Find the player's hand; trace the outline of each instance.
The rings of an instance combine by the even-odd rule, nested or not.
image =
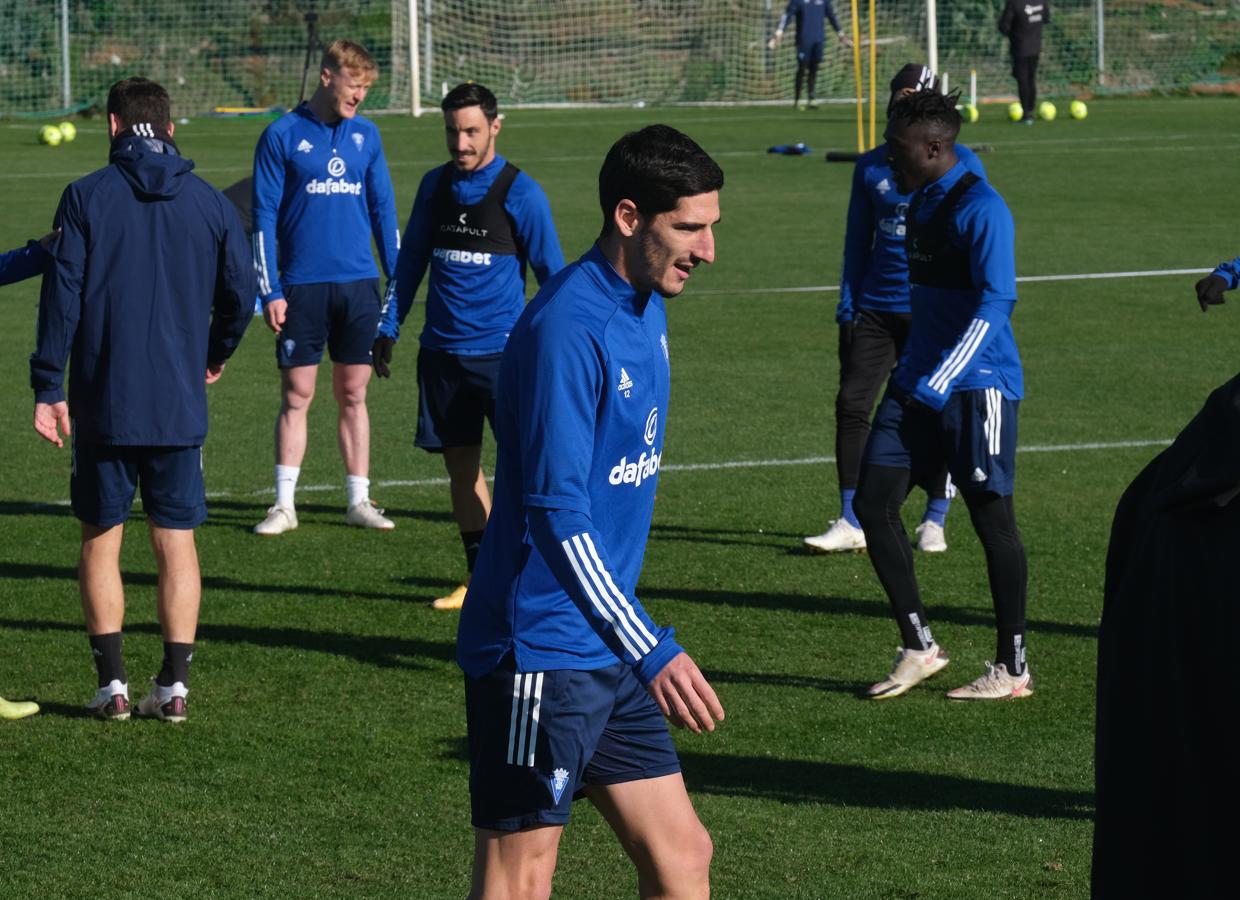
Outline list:
[[[208,363],[205,379],[205,383],[209,385],[213,384],[221,378],[223,371],[225,367],[225,363],[215,363],[217,364]]]
[[[768,49],[775,50],[779,44],[782,38],[782,32],[776,31],[770,39],[767,44]]]
[[[840,42],[845,48],[853,48],[853,43],[850,37],[846,33],[842,32],[837,32],[837,36]]]
[[[35,402],[33,427],[43,438],[59,447],[63,447],[63,442],[60,431],[67,437],[71,436],[72,430],[68,404],[65,400],[52,404]]]
[[[846,353],[851,347],[856,327],[856,317],[839,323],[840,333],[839,345],[841,353]]]
[[[1210,305],[1220,305],[1225,303],[1224,293],[1227,288],[1227,282],[1220,276],[1212,274],[1198,281],[1195,286],[1198,302],[1203,313],[1207,311]]]
[[[267,303],[263,309],[264,320],[268,327],[276,334],[280,334],[287,315],[287,301],[281,297]]]
[[[45,251],[50,250],[50,246],[53,241],[60,236],[62,229],[56,228],[39,239],[39,243]]]
[[[936,410],[915,397],[912,393],[899,393],[895,395],[903,408],[906,414],[932,416],[938,416],[939,414]]]
[[[375,341],[372,348],[372,360],[375,372],[378,377],[385,378],[390,377],[390,366],[395,339],[381,335]]]
[[[678,727],[687,728],[695,733],[715,730],[715,721],[722,721],[726,715],[714,691],[691,658],[682,651],[665,665],[650,683],[648,690],[666,717]]]

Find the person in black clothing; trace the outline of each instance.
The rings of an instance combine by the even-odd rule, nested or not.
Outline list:
[[[81,524],[80,594],[100,689],[87,707],[107,721],[129,719],[130,701],[122,650],[124,595],[119,562],[124,529],[135,494],[140,487],[159,575],[157,605],[164,638],[164,663],[148,694],[137,706],[138,714],[173,722],[185,721],[188,678],[201,596],[201,582],[193,530],[207,518],[201,452],[208,428],[206,386],[218,380],[250,321],[257,286],[249,244],[231,203],[199,176],[174,143],[168,93],[157,83],[136,76],[113,84],[107,99],[109,164],[66,187],[53,223],[60,232],[47,249],[51,257],[42,284],[36,349],[30,361],[35,431],[58,448],[72,435],[71,502]],[[71,369],[67,396],[64,387],[66,369]]]
[[[1017,82],[1019,97],[1023,112],[1020,123],[1033,124],[1036,107],[1036,76],[1041,49],[1043,24],[1050,22],[1050,8],[1046,0],[1035,2],[1028,0],[1008,0],[998,22],[999,31],[1009,38],[1012,61],[1012,73]]]

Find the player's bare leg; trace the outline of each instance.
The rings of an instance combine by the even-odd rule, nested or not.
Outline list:
[[[159,619],[165,642],[194,643],[201,598],[201,578],[193,530],[165,528],[150,524],[150,539],[158,570],[157,606]]]
[[[338,406],[338,443],[347,474],[357,476],[368,477],[369,467],[370,429],[366,398],[367,388],[372,372],[372,365],[334,364],[333,369],[333,390]]]
[[[314,365],[282,369],[282,400],[275,431],[276,461],[278,465],[300,466],[307,446],[307,423],[308,411],[315,393],[318,367]]]
[[[552,880],[557,860],[558,843],[564,827],[557,825],[540,825],[516,832],[503,832],[475,828],[475,851],[469,900],[543,900],[551,895]]]
[[[639,893],[642,898],[665,898],[679,900],[697,900],[710,896],[709,871],[714,845],[693,808],[681,775],[677,774],[610,785],[593,785],[586,788],[586,795],[609,823],[638,869]]]
[[[88,635],[111,634],[122,630],[124,614],[124,594],[119,564],[124,528],[123,524],[104,528],[82,522],[81,533],[81,549],[79,561],[79,591]]]
[[[485,528],[492,502],[481,464],[481,446],[444,447],[443,457],[449,477],[451,499],[454,517],[467,548],[467,561],[471,565],[477,554],[477,542]],[[433,600],[432,607],[438,610],[457,610],[462,608],[469,582],[468,578],[447,595]]]

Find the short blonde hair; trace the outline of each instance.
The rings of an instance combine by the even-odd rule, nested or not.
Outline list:
[[[379,69],[375,60],[367,50],[358,43],[344,39],[337,39],[326,48],[322,57],[321,67],[336,72],[347,70],[358,72],[374,80],[379,77]]]

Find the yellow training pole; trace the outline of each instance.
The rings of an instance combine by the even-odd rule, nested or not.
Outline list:
[[[856,112],[857,122],[857,137],[858,153],[865,152],[865,135],[863,115],[863,90],[861,61],[859,16],[859,5],[858,0],[851,0],[851,6],[852,20],[851,24],[855,78],[857,94]]]
[[[869,58],[870,78],[869,101],[869,121],[870,135],[869,148],[873,149],[876,145],[876,24],[875,20],[876,0],[869,0]]]

